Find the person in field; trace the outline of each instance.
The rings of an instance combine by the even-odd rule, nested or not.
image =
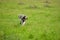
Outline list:
[[[20,20],[20,24],[23,25],[25,24],[27,19],[28,19],[26,15],[22,14],[18,16]]]

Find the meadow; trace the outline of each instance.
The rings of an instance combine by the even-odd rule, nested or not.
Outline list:
[[[60,0],[0,0],[0,40],[60,40]],[[24,26],[20,25],[20,21],[18,17],[19,14],[24,14],[28,16],[28,20],[26,20],[26,24]]]

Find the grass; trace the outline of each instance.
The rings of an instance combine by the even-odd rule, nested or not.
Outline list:
[[[34,1],[30,0],[0,0],[0,40],[60,40],[60,5],[59,4],[60,0],[50,0],[52,1],[48,0],[51,2],[48,4],[50,6],[46,7],[45,4],[45,0],[32,0]],[[28,20],[27,20],[25,25],[23,26],[22,26],[18,23],[20,22],[18,18],[18,15],[21,14],[22,13],[28,16]],[[25,3],[20,5],[21,4],[18,4],[21,2],[21,3]],[[36,8],[32,8],[35,6],[36,6]]]

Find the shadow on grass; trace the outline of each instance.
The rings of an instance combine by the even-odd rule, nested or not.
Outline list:
[[[38,38],[34,39],[37,40],[38,40]]]
[[[23,26],[19,23],[16,23],[15,22],[14,27],[20,27]]]
[[[34,37],[31,33],[28,38],[31,39],[35,38]]]

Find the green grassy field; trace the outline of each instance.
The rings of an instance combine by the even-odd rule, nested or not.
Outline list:
[[[0,40],[60,40],[60,0],[47,0],[50,2],[46,4],[45,1],[46,0],[0,0]],[[20,22],[18,18],[18,15],[21,14],[22,13],[28,16],[28,20],[27,20],[25,25],[23,26],[22,26],[19,24]],[[49,6],[46,6],[47,5]]]

